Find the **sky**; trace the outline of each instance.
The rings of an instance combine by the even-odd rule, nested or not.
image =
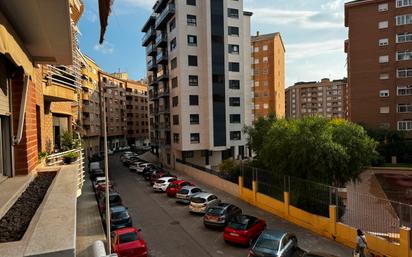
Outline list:
[[[324,78],[339,79],[347,76],[346,65],[346,56],[344,52],[344,41],[347,37],[347,30],[344,26],[344,4],[347,0],[244,0],[244,10],[253,12],[251,23],[252,36],[258,31],[262,34],[277,32],[281,33],[286,49],[286,88],[300,81],[318,81]],[[126,71],[132,79],[146,78],[145,49],[140,45],[143,34],[140,30],[148,18],[155,0],[115,0],[106,33],[105,41],[102,45],[98,44],[100,28],[98,16],[98,0],[83,0],[85,5],[85,11],[78,25],[81,33],[79,39],[81,51],[91,57],[106,72]]]

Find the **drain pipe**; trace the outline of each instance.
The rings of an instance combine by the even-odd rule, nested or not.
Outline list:
[[[24,77],[23,91],[22,94],[20,110],[18,127],[17,131],[17,135],[13,138],[13,145],[15,145],[19,144],[22,138],[24,121],[25,121],[25,117],[27,102],[28,89],[29,81],[29,76],[25,74]]]

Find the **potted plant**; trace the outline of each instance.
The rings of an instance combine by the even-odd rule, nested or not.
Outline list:
[[[46,164],[46,159],[48,155],[49,154],[45,151],[41,151],[38,155],[38,158],[43,166],[47,165]]]
[[[74,162],[79,158],[79,154],[75,152],[71,152],[64,155],[64,163],[66,164],[70,164]]]

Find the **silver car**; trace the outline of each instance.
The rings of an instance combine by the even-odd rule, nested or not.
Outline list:
[[[192,197],[189,205],[189,209],[190,213],[202,213],[202,214],[206,213],[207,208],[211,206],[215,206],[221,202],[216,195],[215,195],[211,193],[200,193]]]
[[[256,257],[260,256],[275,257],[292,257],[298,247],[297,239],[295,235],[291,233],[284,232],[273,230],[264,230],[256,241],[249,253],[248,257]]]
[[[183,186],[176,195],[177,200],[176,201],[176,202],[185,204],[189,204],[192,197],[202,192],[202,189],[198,188],[200,187],[192,186]]]

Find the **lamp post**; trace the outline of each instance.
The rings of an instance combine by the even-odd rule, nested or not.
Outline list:
[[[105,191],[105,202],[106,210],[105,214],[106,218],[106,227],[107,247],[108,255],[112,254],[111,253],[111,229],[110,225],[111,221],[110,209],[109,192],[109,179],[108,160],[108,156],[107,135],[107,129],[106,112],[107,114],[106,108],[106,104],[105,93],[103,89],[103,122],[104,140],[104,155],[105,177],[106,184]],[[110,86],[110,87],[103,84],[102,88],[105,89],[115,88],[115,86]]]

